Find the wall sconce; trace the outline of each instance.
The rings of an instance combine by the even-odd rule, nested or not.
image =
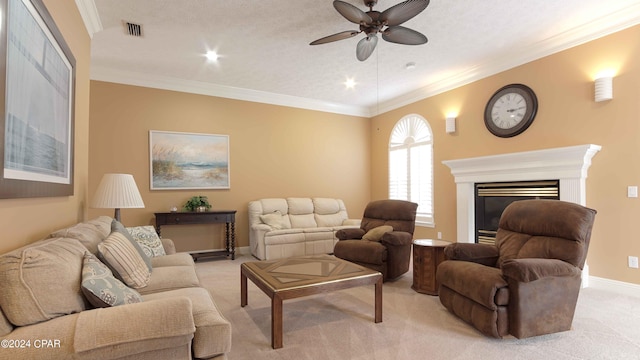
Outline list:
[[[595,102],[599,102],[613,99],[613,95],[612,76],[604,76],[596,79],[595,82]]]
[[[454,133],[456,130],[456,118],[454,117],[447,117],[446,120],[446,125],[445,129],[447,134]]]

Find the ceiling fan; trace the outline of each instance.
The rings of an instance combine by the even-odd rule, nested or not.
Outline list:
[[[341,32],[321,38],[310,43],[310,45],[318,45],[354,37],[363,31],[367,36],[359,41],[356,48],[356,56],[359,61],[364,61],[371,55],[377,44],[377,33],[381,33],[383,39],[389,42],[408,45],[419,45],[428,42],[426,36],[414,30],[399,25],[414,17],[424,10],[429,4],[431,0],[408,0],[393,6],[382,12],[374,11],[373,6],[377,5],[377,0],[363,0],[365,6],[369,7],[369,11],[365,12],[355,6],[340,0],[333,0],[333,6],[341,15],[351,22],[360,25],[359,31],[354,30]]]

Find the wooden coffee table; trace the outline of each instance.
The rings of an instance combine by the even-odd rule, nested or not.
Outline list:
[[[275,349],[283,347],[283,312],[282,306],[283,300],[295,298],[365,285],[375,285],[375,323],[382,322],[382,288],[383,278],[381,273],[329,255],[297,257],[276,260],[247,262],[241,264],[241,307],[247,306],[247,277],[271,299],[272,333],[272,347]]]

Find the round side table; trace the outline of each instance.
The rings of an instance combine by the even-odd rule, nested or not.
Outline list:
[[[436,279],[436,271],[438,266],[444,259],[444,248],[451,243],[447,241],[426,239],[417,239],[413,241],[413,280],[412,289],[418,292],[433,295],[438,295],[438,288],[439,284]]]

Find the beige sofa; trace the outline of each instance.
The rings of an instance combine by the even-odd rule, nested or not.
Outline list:
[[[146,286],[136,289],[143,301],[110,307],[94,308],[85,292],[86,259],[90,257],[106,269],[92,254],[98,254],[98,248],[110,238],[112,218],[104,216],[54,232],[50,237],[0,256],[0,355],[0,359],[163,359],[225,358],[231,347],[231,326],[217,308],[209,292],[200,285],[191,256],[185,253],[176,253],[171,240],[163,239],[161,244],[163,255],[150,258],[152,270]]]
[[[333,253],[333,249],[337,239],[335,235],[338,230],[349,228],[358,228],[360,224],[360,219],[349,219],[345,205],[341,199],[325,198],[268,198],[249,202],[248,206],[250,246],[251,254],[260,260],[269,260],[297,256]]]

